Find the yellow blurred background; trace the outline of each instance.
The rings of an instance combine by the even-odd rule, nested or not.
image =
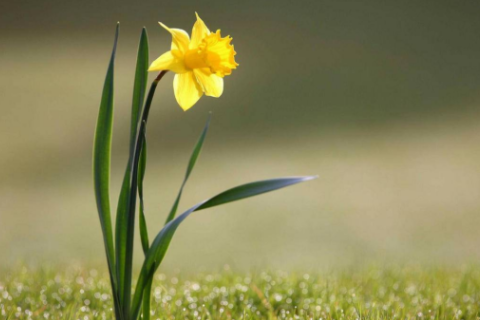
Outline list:
[[[0,266],[21,260],[33,263],[104,263],[104,252],[93,193],[91,167],[93,134],[116,22],[121,21],[121,31],[115,71],[116,91],[111,201],[115,208],[127,157],[130,107],[138,39],[142,26],[148,27],[151,61],[170,48],[171,37],[156,22],[190,31],[197,11],[212,31],[221,28],[223,34],[232,34],[240,67],[225,79],[225,91],[221,99],[203,98],[192,110],[183,113],[174,100],[171,74],[162,79],[154,102],[148,128],[149,154],[145,189],[150,237],[159,230],[179,188],[189,156],[209,111],[213,111],[212,125],[202,154],[186,190],[180,207],[184,209],[227,188],[249,181],[281,176],[318,174],[320,179],[274,193],[205,211],[192,216],[178,231],[165,260],[165,269],[217,268],[226,263],[240,270],[260,267],[311,268],[380,262],[458,263],[480,260],[480,18],[480,2],[356,1],[107,1],[5,1],[0,4],[0,246]],[[136,262],[141,262],[141,250],[137,245]]]

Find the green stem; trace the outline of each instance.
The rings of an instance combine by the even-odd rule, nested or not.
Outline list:
[[[135,218],[136,200],[138,181],[138,165],[141,153],[142,146],[144,142],[144,134],[148,118],[151,105],[156,88],[159,82],[168,71],[161,71],[152,83],[147,98],[142,114],[137,130],[132,160],[130,164],[130,183],[128,203],[128,214],[127,247],[125,262],[125,277],[123,297],[123,309],[124,319],[128,319],[130,315],[131,293],[132,276],[133,256],[134,231],[135,225]]]

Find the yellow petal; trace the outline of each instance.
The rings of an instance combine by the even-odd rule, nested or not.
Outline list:
[[[195,76],[203,91],[207,96],[218,97],[222,96],[224,85],[223,78],[211,73],[208,68],[206,69],[195,69],[194,72]]]
[[[168,70],[172,71],[176,73],[183,73],[187,71],[184,64],[184,60],[179,58],[178,56],[173,55],[171,51],[168,51],[155,60],[149,67],[148,71],[155,71]]]
[[[189,48],[192,49],[197,48],[200,44],[203,38],[209,34],[210,34],[210,31],[198,14],[196,13],[197,20],[194,25],[192,31],[192,37]]]
[[[192,71],[180,74],[176,74],[174,80],[174,91],[176,99],[181,108],[185,111],[192,107],[200,98],[203,94],[202,89],[198,83]]]
[[[169,28],[165,25],[163,23],[159,22],[159,24],[169,32],[172,36],[172,45],[171,49],[174,50],[178,50],[182,52],[183,53],[187,51],[188,49],[190,40],[187,32],[181,29]]]

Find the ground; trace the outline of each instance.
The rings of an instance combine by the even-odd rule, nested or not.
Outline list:
[[[161,273],[157,274],[152,295],[152,319],[309,319],[480,319],[480,266],[471,266],[459,267],[424,267],[416,266],[353,268],[312,273],[275,271],[259,271],[251,273],[236,273],[228,268],[218,273],[191,274],[173,273],[166,275]],[[107,274],[97,269],[81,267],[53,268],[34,268],[18,266],[0,270],[0,311],[3,319],[78,319],[82,320],[101,319],[112,319],[110,290]]]

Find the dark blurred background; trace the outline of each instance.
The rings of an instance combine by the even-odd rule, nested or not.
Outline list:
[[[480,2],[476,1],[182,1],[122,1],[1,1],[0,6],[0,148],[0,265],[22,260],[34,263],[66,263],[73,261],[103,264],[104,254],[92,188],[91,162],[93,134],[116,22],[121,21],[121,32],[116,64],[116,94],[111,201],[114,208],[127,159],[131,96],[138,38],[143,25],[149,30],[151,61],[170,48],[171,38],[156,22],[191,31],[197,11],[212,31],[221,28],[223,33],[232,35],[240,67],[225,79],[225,93],[220,99],[206,97],[186,113],[175,102],[172,87],[173,75],[167,75],[157,91],[148,128],[149,154],[146,184],[147,217],[151,236],[159,230],[179,188],[191,150],[210,110],[214,118],[202,156],[188,185],[181,207],[186,208],[226,188],[252,180],[289,175],[319,174],[319,180],[275,193],[198,213],[181,226],[165,260],[165,269],[176,267],[183,269],[215,268],[227,263],[238,269],[268,266],[286,268],[309,268],[378,262],[460,263],[480,259],[480,18]],[[141,250],[136,252],[139,263]]]

